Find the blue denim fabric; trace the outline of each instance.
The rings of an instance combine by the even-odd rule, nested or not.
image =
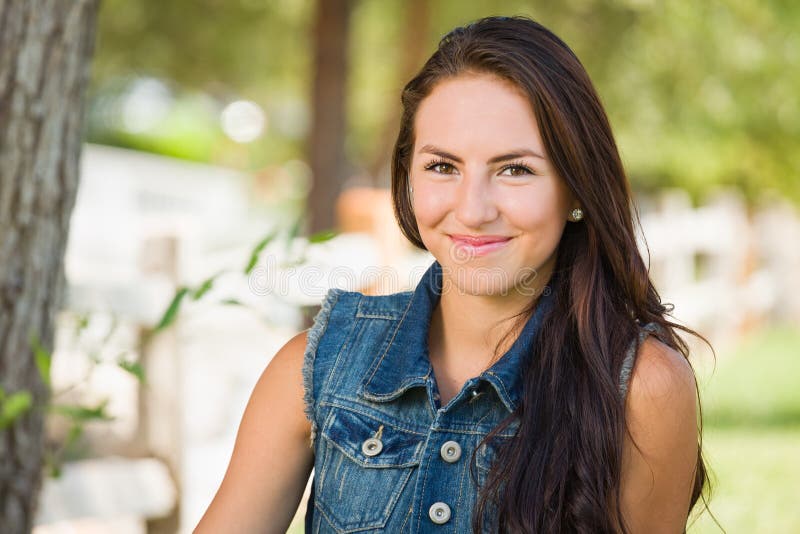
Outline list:
[[[542,293],[535,311],[510,349],[489,369],[466,382],[458,394],[441,407],[427,347],[428,325],[442,290],[442,266],[434,261],[414,290],[382,296],[370,296],[334,288],[328,292],[309,332],[303,367],[306,414],[312,425],[311,445],[315,453],[314,478],[306,519],[306,533],[469,533],[476,496],[494,457],[495,446],[483,447],[476,453],[475,480],[470,476],[472,454],[486,434],[516,408],[521,392],[520,371],[545,314],[552,305],[551,292]],[[435,503],[445,503],[451,511],[448,521],[438,525],[428,514]],[[446,461],[440,448],[450,440],[461,446],[461,456],[454,462]],[[375,437],[382,446],[377,454],[365,447],[365,441]],[[514,436],[516,423],[505,429],[500,439]]]

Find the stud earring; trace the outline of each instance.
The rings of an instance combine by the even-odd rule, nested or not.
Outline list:
[[[573,218],[576,222],[581,220],[583,217],[583,212],[580,208],[576,208],[572,210],[571,214]]]

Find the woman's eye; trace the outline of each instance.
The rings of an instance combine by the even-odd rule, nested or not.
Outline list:
[[[511,165],[506,167],[502,170],[501,174],[508,176],[523,176],[530,175],[534,174],[531,169],[523,165]]]
[[[425,170],[431,170],[438,173],[443,174],[450,174],[454,171],[454,167],[451,164],[443,162],[437,162],[439,163],[434,163],[427,166]]]

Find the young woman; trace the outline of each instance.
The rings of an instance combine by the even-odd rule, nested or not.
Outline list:
[[[392,165],[392,195],[399,226],[413,244],[432,253],[435,260],[414,290],[378,297],[332,288],[309,330],[294,337],[277,353],[256,385],[242,422],[230,465],[218,493],[195,532],[284,532],[293,516],[313,466],[315,479],[306,522],[308,532],[680,533],[706,482],[700,451],[697,390],[685,343],[677,336],[647,272],[636,243],[629,185],[603,108],[581,63],[559,38],[526,17],[490,17],[451,31],[402,94],[403,114]]]

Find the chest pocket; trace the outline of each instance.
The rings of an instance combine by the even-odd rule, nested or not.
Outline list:
[[[383,528],[389,519],[401,494],[420,461],[424,436],[383,420],[379,417],[333,406],[321,430],[323,457],[314,505],[337,532],[346,533],[363,530]]]

